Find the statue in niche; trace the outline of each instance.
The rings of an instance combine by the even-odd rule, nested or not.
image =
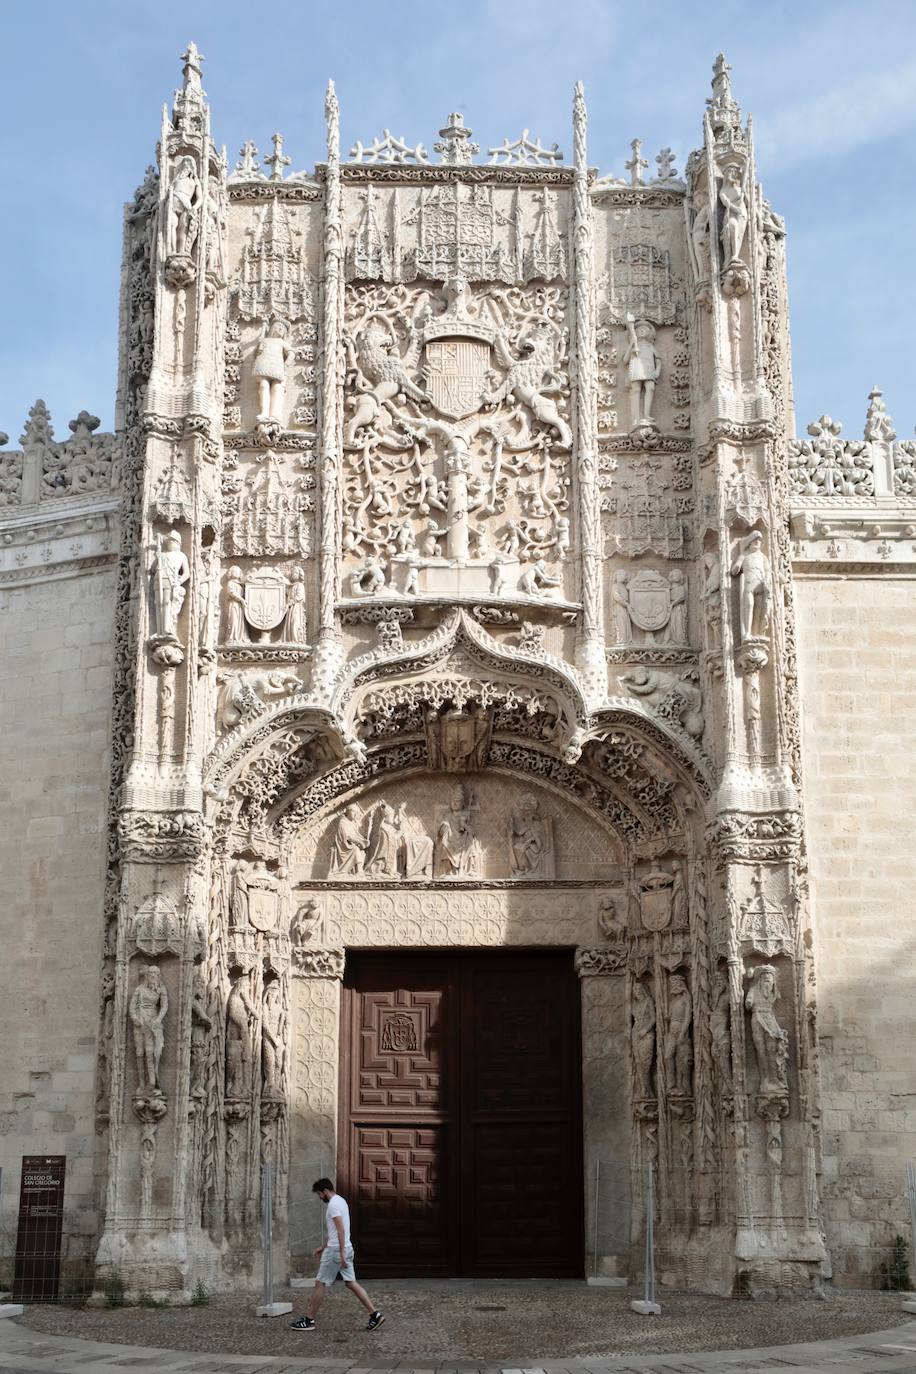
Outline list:
[[[203,190],[194,159],[188,155],[179,158],[168,194],[167,221],[168,255],[188,256],[192,251],[199,233],[200,221],[200,211],[203,200]]]
[[[727,974],[719,973],[710,1021],[713,1058],[718,1070],[721,1092],[728,1093],[732,1092],[731,1025],[730,992]]]
[[[191,1007],[190,1084],[191,1095],[195,1097],[203,1096],[205,1088],[207,1046],[208,1034],[212,1028],[212,1020],[207,1010],[207,989],[202,970],[199,965],[195,971]]]
[[[684,877],[684,872],[681,864],[675,864],[671,892],[672,924],[676,927],[686,927],[688,923],[688,899]]]
[[[231,565],[228,571],[226,586],[227,609],[226,614],[226,641],[233,644],[243,643],[248,639],[245,616],[245,596],[241,568],[237,565]]]
[[[173,639],[177,638],[178,621],[185,600],[186,586],[190,579],[190,569],[188,560],[182,550],[180,533],[173,529],[161,541],[154,564],[154,596],[156,615],[156,628],[158,633]]]
[[[723,254],[723,264],[726,268],[735,262],[742,262],[740,252],[748,226],[748,211],[745,178],[741,168],[736,162],[726,163],[722,170],[722,182],[719,194],[719,201],[723,208],[721,239]]]
[[[138,1081],[138,1091],[162,1095],[159,1080],[159,1067],[164,1044],[164,1023],[168,1008],[168,995],[158,965],[150,964],[140,968],[138,984],[129,1003],[129,1018],[132,1022]]]
[[[283,1015],[281,989],[279,982],[274,980],[266,984],[263,992],[261,1029],[262,1035],[262,1097],[274,1100],[283,1097],[283,1061],[282,1025]]]
[[[703,555],[705,578],[703,592],[703,599],[706,622],[709,628],[709,648],[714,649],[719,648],[721,633],[721,575],[718,551],[712,550]]]
[[[100,1031],[97,1085],[97,1103],[100,1108],[107,1110],[110,1085],[111,1058],[113,1045],[114,1025],[115,976],[109,969],[102,973],[100,996]]]
[[[769,563],[763,551],[763,537],[760,531],[754,530],[745,538],[738,541],[731,567],[732,576],[738,578],[739,622],[739,645],[747,643],[750,639],[764,635],[769,627],[772,587]]]
[[[470,790],[459,784],[452,788],[446,813],[438,828],[435,846],[435,867],[437,876],[449,878],[480,876],[482,856],[481,848],[472,828],[471,814],[475,807],[473,795]]]
[[[632,639],[632,625],[629,610],[629,592],[628,587],[629,575],[625,570],[619,569],[614,574],[611,590],[614,607],[615,635],[617,645],[628,645]]]
[[[286,320],[275,318],[263,331],[255,352],[252,364],[252,375],[257,383],[258,395],[258,408],[257,423],[265,424],[271,421],[282,422],[282,411],[288,361],[294,351],[289,341],[290,326]]]
[[[510,878],[528,878],[551,879],[555,876],[555,865],[552,826],[552,820],[540,816],[538,799],[531,793],[524,793],[519,801],[518,810],[511,816],[509,837],[510,845]]]
[[[680,974],[672,974],[668,982],[668,1024],[664,1041],[665,1066],[668,1092],[678,1096],[690,1096],[692,1091],[691,1073],[693,1058],[691,1035],[692,1023],[692,998],[685,978]]]
[[[661,358],[655,346],[656,328],[650,321],[642,320],[634,323],[632,317],[628,315],[627,326],[629,343],[622,360],[626,366],[631,407],[631,423],[633,428],[656,425],[652,416],[655,388],[661,372]]]
[[[559,576],[554,576],[549,572],[543,559],[539,559],[521,575],[518,586],[521,593],[528,596],[535,597],[554,594],[561,585],[563,579]]]
[[[389,877],[394,878],[399,877],[399,857],[401,845],[401,836],[398,816],[392,806],[387,802],[382,802],[375,808],[370,822],[369,839],[365,864],[366,875],[379,878]]]
[[[634,1097],[638,1099],[654,1099],[653,1075],[656,1041],[656,1012],[654,999],[651,988],[640,979],[633,982],[631,1005],[632,1028],[631,1038],[634,1072]]]
[[[690,239],[695,277],[698,283],[709,279],[711,271],[710,248],[709,236],[710,232],[710,221],[709,200],[703,192],[695,189],[692,200],[693,216],[690,231]]]
[[[250,975],[245,972],[239,972],[229,994],[226,1006],[226,1073],[225,1094],[227,1099],[244,1099],[249,1097],[251,1086],[252,1031],[257,1019],[255,1010],[250,995]]]
[[[668,642],[673,645],[686,645],[688,641],[687,614],[687,589],[684,572],[676,567],[669,575],[670,595],[671,607],[667,635]]]
[[[758,1092],[763,1095],[786,1095],[788,1091],[787,1062],[788,1058],[788,1034],[777,1022],[774,1008],[779,996],[776,968],[768,963],[754,967],[750,972],[750,986],[745,997],[745,1006],[751,1014],[751,1032],[758,1072]]]
[[[489,746],[492,723],[492,714],[481,706],[471,710],[452,709],[441,715],[431,709],[426,715],[426,728],[428,767],[434,771],[458,772],[476,771],[485,767]]]
[[[362,819],[358,806],[353,802],[346,806],[338,821],[332,844],[330,871],[331,876],[348,876],[358,874],[362,869],[368,844]]]
[[[285,641],[292,644],[304,644],[307,638],[305,573],[302,568],[297,567],[292,571],[281,638]]]
[[[416,819],[407,815],[406,804],[401,802],[398,809],[398,823],[402,838],[404,862],[404,877],[408,879],[415,878],[431,878],[433,871],[433,842]]]

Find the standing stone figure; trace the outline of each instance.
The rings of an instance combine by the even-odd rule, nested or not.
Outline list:
[[[151,964],[140,968],[139,981],[129,1003],[129,1017],[133,1027],[139,1091],[161,1095],[159,1080],[159,1068],[164,1042],[164,1022],[168,1009],[168,996],[157,965]]]
[[[282,1097],[282,1060],[283,1056],[282,1035],[282,999],[279,981],[270,981],[264,989],[262,1005],[262,1092],[264,1097],[274,1099]]]
[[[286,320],[276,319],[264,330],[255,353],[252,366],[252,374],[258,386],[258,423],[265,423],[271,420],[282,420],[282,407],[285,390],[287,363],[293,351],[289,341],[289,324]]]
[[[734,262],[741,262],[740,254],[748,224],[748,211],[744,180],[740,166],[734,163],[729,163],[723,169],[723,179],[719,195],[719,199],[724,211],[721,232],[721,238],[723,253],[723,265],[727,267]]]
[[[251,1031],[257,1016],[249,995],[249,974],[240,972],[228,996],[226,1008],[226,1078],[225,1091],[227,1099],[246,1099],[250,1092],[251,1044]]]
[[[622,569],[618,569],[614,574],[611,592],[614,603],[614,615],[616,642],[619,646],[630,644],[632,637],[632,625],[629,608],[628,573]]]
[[[751,1032],[758,1071],[758,1092],[763,1095],[784,1095],[788,1093],[787,1063],[788,1053],[788,1035],[776,1019],[774,1008],[779,998],[776,969],[773,965],[765,964],[754,967],[750,972],[751,983],[745,998],[745,1006],[751,1014]]]
[[[679,1096],[690,1096],[692,1091],[691,1074],[693,1055],[691,1037],[692,1013],[692,999],[685,978],[679,974],[673,974],[668,981],[669,1001],[668,1025],[664,1043],[665,1063],[668,1091]]]
[[[634,428],[642,424],[653,424],[652,410],[656,383],[661,373],[661,358],[655,346],[656,332],[654,325],[645,319],[635,324],[630,317],[627,322],[629,341],[623,360],[626,365],[631,402],[631,423]]]
[[[416,819],[406,814],[406,803],[401,802],[398,809],[398,824],[402,837],[405,878],[428,878],[432,876],[433,868],[433,842]]]
[[[177,639],[178,621],[186,594],[186,585],[190,579],[190,569],[188,560],[181,548],[181,535],[173,529],[162,540],[154,565],[154,591],[157,633]]]
[[[669,574],[670,598],[670,615],[666,635],[667,642],[673,645],[686,645],[688,641],[687,610],[687,588],[683,571],[676,568]]]
[[[351,875],[359,873],[362,869],[368,844],[359,810],[356,804],[352,803],[345,807],[343,814],[338,821],[332,845],[330,868],[330,875]]]
[[[707,281],[710,275],[710,249],[709,238],[710,224],[709,203],[703,192],[695,191],[693,198],[693,217],[690,233],[690,240],[693,256],[693,263],[697,282]]]
[[[200,210],[203,198],[203,190],[194,160],[190,155],[184,155],[178,162],[168,195],[167,222],[168,254],[185,256],[191,253],[198,236],[200,224]]]
[[[517,812],[512,814],[510,822],[510,878],[551,878],[555,877],[554,854],[551,820],[540,817],[538,799],[531,793],[525,793],[520,799]]]
[[[109,969],[102,973],[100,996],[100,1006],[101,1012],[97,1083],[97,1102],[100,1108],[107,1111],[110,1085],[111,1060],[114,1037],[114,1016],[115,976]]]
[[[636,980],[633,985],[631,1008],[632,1024],[631,1037],[634,1071],[634,1098],[647,1099],[654,1097],[652,1078],[656,1039],[656,1009],[651,989],[642,980]]]
[[[471,814],[473,803],[471,793],[461,785],[456,785],[451,792],[447,811],[438,828],[436,840],[436,871],[438,876],[449,877],[463,877],[480,876],[481,860],[481,847],[472,829]]]
[[[243,643],[247,639],[246,628],[244,586],[241,569],[237,564],[229,567],[226,583],[226,597],[227,601],[226,618],[226,640],[230,643]]]
[[[207,1011],[207,990],[202,971],[199,966],[195,973],[191,1007],[190,1082],[191,1096],[202,1096],[205,1088],[207,1041],[208,1033],[212,1028],[212,1020]]]
[[[769,624],[772,591],[770,571],[768,561],[762,550],[763,538],[761,532],[756,530],[739,542],[731,569],[732,576],[738,577],[739,609],[739,644],[744,644],[756,634],[765,634]]]
[[[366,873],[374,877],[399,877],[399,856],[401,845],[401,837],[398,817],[393,807],[387,802],[381,802],[372,818],[371,835],[365,866]]]
[[[727,975],[719,975],[710,1021],[710,1029],[712,1044],[712,1054],[718,1070],[721,1091],[726,1094],[732,1092],[731,1031],[730,993]]]
[[[287,602],[281,638],[288,643],[301,644],[306,642],[306,592],[303,568],[298,567],[293,570],[287,596]]]

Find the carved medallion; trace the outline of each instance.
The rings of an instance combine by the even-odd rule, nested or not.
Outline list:
[[[386,1017],[382,1024],[380,1040],[380,1050],[390,1052],[408,1052],[418,1050],[417,1030],[413,1018],[405,1014],[395,1014]]]

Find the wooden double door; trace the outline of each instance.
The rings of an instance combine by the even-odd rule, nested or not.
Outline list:
[[[571,952],[493,952],[350,954],[343,992],[339,1188],[350,1200],[358,1270],[368,1276],[581,1276],[583,1269],[583,1193],[579,989]]]

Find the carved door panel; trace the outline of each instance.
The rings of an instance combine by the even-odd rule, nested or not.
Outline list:
[[[358,1268],[367,1275],[579,1275],[582,1270],[582,1185],[578,988],[570,954],[488,954],[350,955],[344,995],[339,1186],[352,1203]]]

